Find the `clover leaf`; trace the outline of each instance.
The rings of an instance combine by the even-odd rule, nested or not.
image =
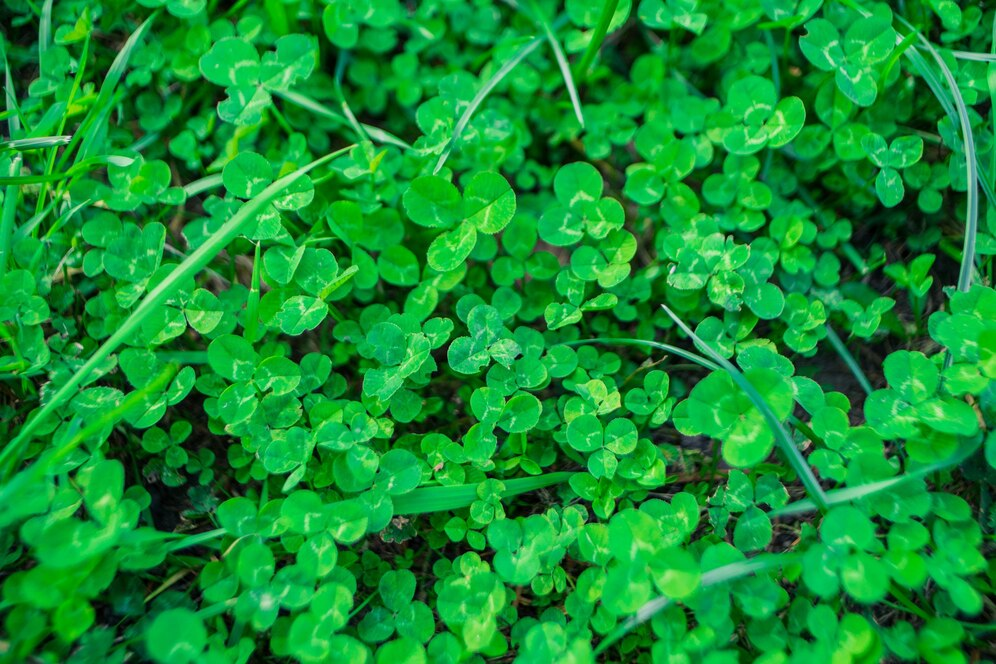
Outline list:
[[[896,33],[891,24],[891,14],[886,10],[854,21],[842,37],[836,26],[826,19],[813,19],[806,23],[807,33],[799,41],[800,48],[807,59],[815,66],[823,71],[834,72],[836,84],[840,91],[856,104],[866,107],[874,103],[879,93],[875,67],[890,56],[896,46]]]
[[[294,83],[308,78],[314,69],[317,49],[317,43],[313,37],[297,34],[288,34],[279,38],[275,45],[275,50],[267,52],[261,59],[255,46],[243,37],[224,37],[215,42],[199,61],[200,72],[209,82],[226,88],[227,98],[218,105],[218,115],[223,121],[240,126],[249,126],[259,122],[264,111],[272,104],[272,93],[288,91]]]

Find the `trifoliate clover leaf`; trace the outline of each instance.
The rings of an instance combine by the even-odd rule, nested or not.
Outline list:
[[[774,86],[769,79],[757,76],[748,76],[733,83],[728,92],[727,103],[724,110],[726,115],[718,120],[717,135],[729,152],[742,155],[752,154],[768,146],[775,148],[789,144],[802,129],[806,116],[804,105],[798,97],[788,97],[778,100]]]
[[[508,334],[501,316],[497,309],[489,305],[478,305],[471,310],[467,320],[469,336],[458,337],[450,345],[447,352],[447,359],[450,366],[454,371],[465,374],[477,373],[493,359],[507,368],[511,366],[512,362],[521,352],[519,346],[513,339],[502,336]]]
[[[799,45],[803,53],[812,64],[825,71],[834,71],[837,88],[858,106],[870,106],[878,96],[877,70],[875,66],[889,57],[896,46],[896,33],[891,24],[891,14],[886,16],[887,11],[858,19],[851,24],[843,38],[835,26],[827,19],[815,19],[806,23],[807,34],[800,38]]]
[[[569,246],[581,240],[586,233],[596,239],[601,239],[611,231],[620,228],[625,220],[625,213],[620,203],[613,198],[602,198],[603,186],[602,177],[594,167],[585,162],[576,162],[562,167],[554,178],[554,190],[559,204],[548,208],[540,218],[538,230],[541,238],[556,246]]]
[[[255,46],[243,37],[225,37],[215,42],[199,61],[199,67],[202,74],[208,81],[226,88],[227,98],[218,105],[218,115],[223,121],[242,126],[257,124],[262,118],[263,111],[272,104],[271,92],[286,92],[294,83],[310,76],[316,61],[317,41],[311,36],[292,34],[282,36],[277,40],[274,51],[266,53],[261,60]]]

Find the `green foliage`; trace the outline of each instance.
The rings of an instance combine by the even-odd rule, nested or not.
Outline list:
[[[6,1],[0,31],[4,86],[0,120],[0,661],[305,662],[773,662],[982,661],[992,655],[996,455],[996,203],[994,11],[987,3],[772,0],[287,1],[142,0],[138,3]]]

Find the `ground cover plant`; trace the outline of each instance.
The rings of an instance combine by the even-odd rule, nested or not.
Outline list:
[[[1,0],[0,5],[0,532],[0,661],[21,662],[610,662],[978,662],[996,657],[993,478],[996,474],[996,143],[996,13],[989,2],[840,0],[422,0],[139,0]]]

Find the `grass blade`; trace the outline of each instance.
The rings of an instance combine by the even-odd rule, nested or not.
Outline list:
[[[52,38],[52,12],[53,0],[45,0],[43,4],[40,18],[38,48],[40,61],[51,44]]]
[[[16,214],[20,190],[18,185],[3,182],[4,179],[13,179],[19,176],[14,175],[20,168],[21,159],[20,155],[15,155],[9,165],[7,178],[0,177],[0,185],[7,184],[4,193],[2,209],[0,209],[0,280],[6,273],[7,263],[12,244],[12,239],[16,229]]]
[[[222,185],[223,181],[221,172],[198,179],[188,184],[183,187],[185,193],[188,198],[194,196],[198,195],[204,192]]]
[[[619,0],[604,0],[600,15],[590,41],[581,59],[575,69],[575,78],[582,82],[587,78],[587,74],[590,67],[601,48],[606,36]]]
[[[921,34],[917,32],[920,43],[930,52],[945,78],[952,95],[962,133],[963,147],[966,163],[967,187],[967,204],[964,245],[957,286],[960,291],[970,290],[975,257],[978,226],[978,190],[979,186],[978,161],[971,124],[966,105],[954,75],[934,46]],[[915,30],[904,18],[899,17],[900,21],[910,29]]]
[[[67,440],[59,444],[57,448],[48,449],[38,460],[0,487],[0,527],[11,522],[10,516],[19,514],[18,498],[35,488],[52,467],[60,462],[88,439],[106,427],[120,420],[134,407],[142,402],[147,395],[165,390],[179,369],[174,363],[165,366],[155,378],[146,385],[129,393],[114,407],[102,412],[78,430]],[[4,450],[5,454],[17,441],[16,437]]]
[[[552,50],[566,87],[577,119],[581,127],[584,129],[585,123],[580,99],[568,61],[550,23],[547,19],[545,14],[535,1],[531,2],[536,21],[543,30],[546,38]]]
[[[16,185],[8,184],[4,192],[3,204],[0,210],[0,280],[6,273],[8,255],[11,249],[16,222],[16,213],[19,193],[19,189]],[[16,111],[16,99],[14,93],[13,80],[4,48],[0,39],[0,54],[3,58],[5,73],[5,100],[7,110]],[[9,136],[13,137],[20,128],[20,120],[15,111],[7,118]],[[18,153],[12,159],[8,169],[8,177],[14,177],[20,169],[21,157]]]
[[[18,175],[0,176],[0,186],[20,186],[30,184],[49,183],[72,178],[85,173],[92,169],[111,164],[126,166],[133,162],[132,158],[113,155],[95,157],[79,162],[67,171],[52,173],[32,175]]]
[[[841,505],[868,497],[878,493],[896,488],[910,481],[920,479],[937,472],[957,466],[964,462],[978,450],[981,444],[982,438],[978,437],[976,441],[968,445],[954,456],[946,460],[930,464],[896,477],[851,487],[832,490],[827,493],[827,501],[829,506]],[[816,506],[811,499],[805,498],[770,512],[769,517],[774,518],[791,516],[816,510]]]
[[[299,177],[349,151],[353,146],[349,146],[312,162],[288,174],[269,185],[259,195],[243,204],[231,218],[183,261],[161,282],[144,297],[138,305],[116,330],[91,356],[51,397],[28,421],[9,444],[0,453],[0,479],[7,477],[19,461],[24,447],[41,425],[72,397],[93,371],[99,365],[139,328],[143,321],[167,300],[185,279],[193,277],[202,269],[268,205]]]
[[[780,554],[762,554],[750,559],[734,562],[703,573],[700,587],[708,587],[740,579],[761,572],[781,567],[793,561],[797,556],[791,552]],[[632,630],[649,620],[673,603],[670,598],[661,596],[646,603],[632,616],[618,626],[604,638],[594,650],[596,656],[604,652],[612,645]]]
[[[363,141],[369,141],[370,139],[368,135],[353,113],[347,101],[342,88],[342,80],[350,57],[349,50],[344,50],[339,53],[334,76],[334,87],[344,116],[357,135],[358,140]]]
[[[20,152],[34,150],[56,147],[68,144],[73,136],[65,135],[49,136],[0,141],[0,150],[11,150]]]
[[[60,170],[81,139],[75,162],[86,160],[96,148],[97,142],[104,134],[104,125],[110,114],[116,88],[126,70],[131,56],[158,14],[158,10],[151,15],[130,35],[113,62],[102,84],[96,100],[84,119],[69,146],[63,153],[59,163]]]
[[[313,99],[299,92],[287,91],[276,91],[275,94],[282,99],[289,102],[318,116],[338,122],[342,126],[349,126],[349,121],[344,115]],[[377,127],[362,123],[358,124],[372,141],[396,146],[404,150],[412,149],[411,145],[392,134]]]
[[[799,451],[784,425],[775,415],[762,396],[757,390],[732,363],[716,353],[706,344],[672,311],[665,305],[661,305],[665,312],[696,344],[702,351],[729,373],[734,382],[748,395],[772,431],[779,446],[789,462],[798,475],[809,496],[822,511],[827,508],[826,494],[806,460]]]
[[[723,370],[719,365],[699,355],[669,344],[648,340],[629,338],[595,338],[589,339],[561,342],[562,345],[572,347],[590,344],[611,345],[626,345],[650,348],[663,351],[683,358],[713,371]]]
[[[545,37],[535,37],[521,48],[507,61],[502,65],[480,89],[458,120],[452,136],[441,153],[432,173],[438,173],[442,168],[473,115],[490,93],[513,69],[542,43]]]
[[[996,54],[992,53],[980,53],[957,50],[950,50],[949,52],[954,58],[975,61],[987,62],[989,63],[996,62]]]
[[[409,493],[393,498],[395,515],[415,515],[463,508],[468,506],[477,499],[477,491],[479,484],[463,484],[463,485],[428,487],[419,488]],[[568,472],[554,472],[537,476],[504,480],[505,489],[502,493],[503,499],[568,481],[576,473]]]
[[[865,374],[857,362],[844,343],[828,323],[826,326],[827,338],[853,374],[864,392],[868,395],[872,393],[873,387]]]

